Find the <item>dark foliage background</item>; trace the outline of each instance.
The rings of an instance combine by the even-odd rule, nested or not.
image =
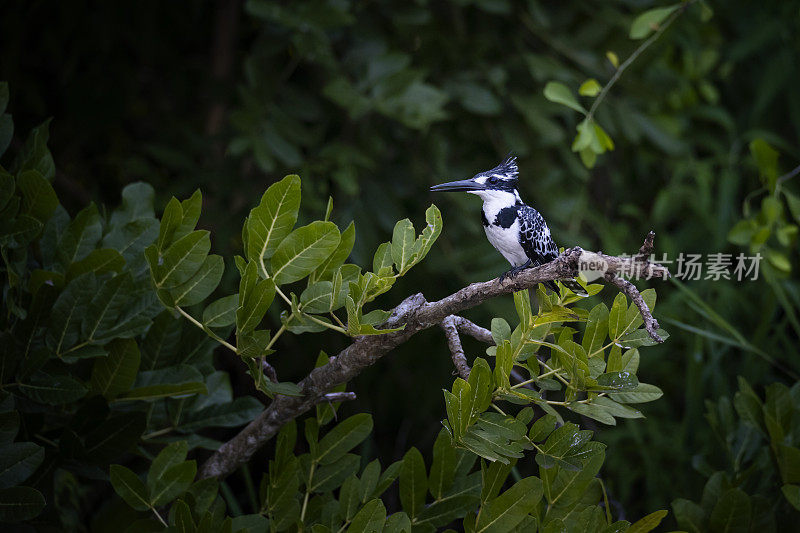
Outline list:
[[[267,185],[290,172],[303,176],[305,219],[321,217],[329,194],[336,198],[336,222],[355,220],[358,236],[352,260],[363,265],[400,217],[420,221],[432,199],[427,186],[489,169],[510,149],[519,156],[523,196],[547,217],[559,245],[633,253],[648,229],[657,232],[657,249],[673,260],[680,253],[750,252],[752,244],[768,257],[758,281],[691,281],[684,288],[661,283],[657,316],[672,335],[665,345],[649,350],[638,373],[664,390],[664,398],[647,406],[647,420],[597,428],[597,439],[612,445],[602,472],[612,496],[627,516],[640,516],[682,497],[698,500],[708,471],[726,468],[710,424],[706,423],[704,401],[734,394],[740,374],[757,389],[776,380],[791,385],[800,373],[796,228],[780,239],[776,229],[792,224],[792,213],[784,206],[778,222],[759,220],[773,229],[764,243],[728,235],[741,219],[759,216],[764,195],[748,143],[762,137],[780,152],[778,167],[783,173],[798,165],[800,124],[799,3],[778,0],[709,2],[714,16],[705,22],[696,3],[622,76],[596,115],[617,146],[588,171],[570,148],[578,116],[542,97],[544,83],[556,79],[575,89],[588,76],[605,83],[613,73],[607,50],[624,59],[640,44],[627,38],[632,17],[657,3],[647,1],[559,2],[488,0],[437,2],[219,0],[215,2],[4,2],[0,19],[0,79],[8,81],[16,132],[25,132],[52,115],[50,145],[57,167],[54,188],[72,214],[91,200],[116,205],[123,185],[141,179],[155,186],[157,210],[171,196],[187,197],[198,186],[205,193],[201,226],[213,232],[214,251],[229,256],[241,250],[240,223]],[[398,459],[410,444],[429,450],[444,412],[441,391],[452,383],[452,366],[440,331],[430,329],[351,383],[360,400],[343,407],[345,413],[367,411],[375,415],[374,437],[361,452],[388,460]],[[434,300],[472,281],[492,278],[507,267],[483,237],[474,197],[435,198],[444,215],[444,233],[425,262],[397,285],[385,307],[418,290]],[[348,340],[332,333],[313,337],[314,347],[295,335],[282,338],[274,361],[288,380],[302,377],[322,347],[331,354]],[[479,324],[513,312],[510,297],[467,314]],[[220,352],[216,366],[242,374],[239,364]],[[467,339],[468,356],[481,355],[483,347]],[[799,191],[797,181],[785,180],[783,190]]]

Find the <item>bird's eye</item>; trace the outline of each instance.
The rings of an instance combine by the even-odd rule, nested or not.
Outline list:
[[[490,184],[491,184],[495,185],[499,183],[499,177],[498,179],[495,175],[488,180]]]

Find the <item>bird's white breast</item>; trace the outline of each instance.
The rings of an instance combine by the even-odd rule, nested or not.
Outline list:
[[[519,266],[527,262],[528,258],[519,242],[519,222],[517,219],[510,227],[505,228],[492,224],[490,219],[490,224],[484,228],[488,240],[509,262],[513,266]]]

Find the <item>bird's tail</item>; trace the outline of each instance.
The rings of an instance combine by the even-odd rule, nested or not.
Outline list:
[[[580,296],[588,296],[588,292],[574,279],[562,279],[561,282],[564,286],[576,294]]]

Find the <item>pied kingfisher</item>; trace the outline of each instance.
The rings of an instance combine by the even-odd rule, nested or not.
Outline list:
[[[493,169],[477,174],[471,179],[450,182],[430,187],[430,191],[462,191],[477,195],[483,200],[481,219],[488,241],[511,263],[512,268],[500,276],[500,283],[507,277],[513,277],[525,268],[541,265],[555,259],[559,253],[544,218],[537,210],[523,203],[517,190],[518,172],[516,157],[509,156]],[[585,295],[586,291],[575,280],[563,280],[564,285],[577,294]],[[544,284],[554,291],[558,292],[557,285],[551,280]]]

